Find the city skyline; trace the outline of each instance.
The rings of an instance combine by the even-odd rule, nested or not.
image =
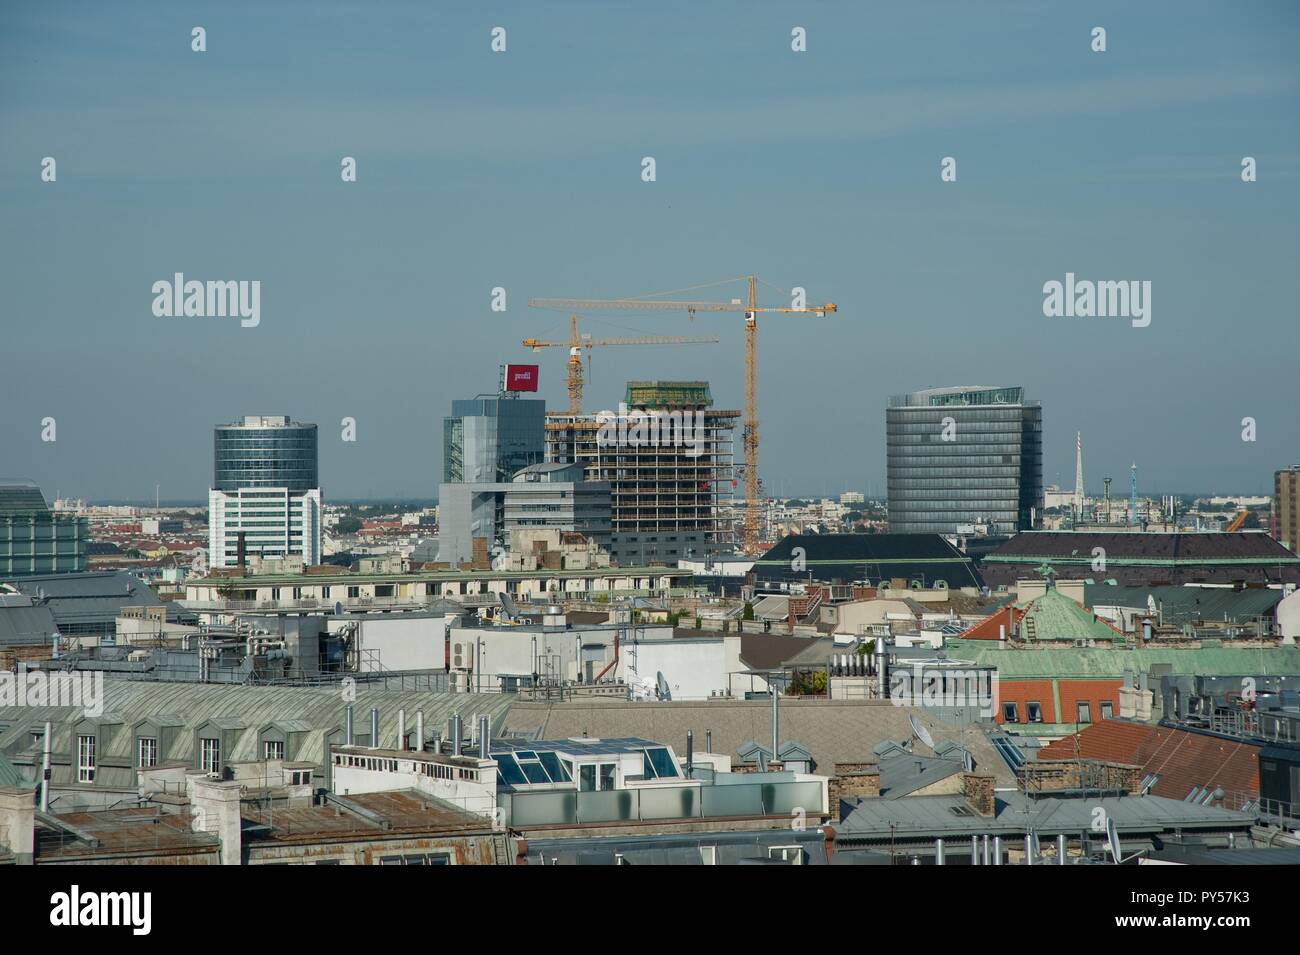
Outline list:
[[[581,27],[522,6],[494,14],[512,30],[508,54],[491,56],[486,17],[395,3],[356,31],[331,7],[73,6],[56,10],[10,5],[0,12],[0,77],[23,93],[0,108],[0,188],[15,228],[0,239],[10,297],[5,400],[3,473],[76,498],[148,500],[155,483],[182,499],[202,499],[208,466],[206,427],[242,414],[282,410],[320,425],[322,483],[329,498],[433,497],[442,468],[439,428],[453,397],[492,390],[500,363],[530,359],[522,338],[557,335],[568,316],[527,309],[529,296],[642,294],[748,272],[841,308],[830,318],[772,317],[761,324],[759,374],[765,491],[788,495],[885,488],[884,397],[930,387],[1015,378],[1043,402],[1045,483],[1070,484],[1075,431],[1085,434],[1089,486],[1138,462],[1144,492],[1268,493],[1273,471],[1295,462],[1300,436],[1288,385],[1289,297],[1277,280],[1294,256],[1300,147],[1293,117],[1300,98],[1299,19],[1291,5],[1261,4],[1249,20],[1211,3],[1147,9],[1038,10],[1004,21],[953,3],[925,11],[800,10],[809,52],[789,54],[790,11],[758,4],[740,29],[720,10],[592,11]],[[742,407],[740,323],[717,316],[590,316],[592,332],[719,335],[710,348],[612,349],[595,357],[587,405],[612,408],[628,379],[709,379],[718,407]],[[1149,328],[1118,320],[1044,317],[1043,284],[1068,277],[1152,282]],[[260,322],[157,316],[152,286],[178,273],[200,280],[260,281]],[[557,410],[566,404],[560,355],[541,356],[541,395]],[[1091,20],[1105,21],[1111,40],[1105,55],[1088,50]],[[805,453],[809,440],[842,442],[826,462]],[[203,21],[209,49],[191,53],[188,31]],[[1259,160],[1258,182],[1241,182],[1242,156]],[[356,157],[358,181],[340,182],[340,158]],[[58,181],[41,182],[42,157],[58,159]],[[957,157],[957,181],[940,181],[942,158]],[[642,157],[657,158],[657,181],[640,180]],[[356,419],[356,442],[340,440],[342,418]],[[504,314],[489,308],[495,287],[509,293]],[[1240,439],[1245,417],[1258,422],[1256,441]],[[57,421],[57,441],[41,441],[45,418]],[[722,67],[759,56],[759,72]]]

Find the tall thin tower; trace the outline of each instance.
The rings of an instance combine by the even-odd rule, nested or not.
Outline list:
[[[1137,491],[1137,469],[1135,461],[1131,466],[1131,486],[1130,503],[1129,524],[1135,524],[1139,523],[1138,516]]]
[[[1080,519],[1083,515],[1084,501],[1082,450],[1081,433],[1076,431],[1076,466],[1074,500],[1074,512],[1076,520]]]

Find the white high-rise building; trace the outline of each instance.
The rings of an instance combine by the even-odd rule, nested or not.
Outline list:
[[[317,425],[290,421],[287,416],[246,416],[243,421],[215,428],[214,483],[209,494],[209,566],[216,569],[237,566],[239,534],[243,533],[245,556],[262,558],[300,556],[307,565],[319,563],[321,556],[321,491],[318,482]]]

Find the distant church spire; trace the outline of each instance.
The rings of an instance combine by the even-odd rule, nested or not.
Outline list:
[[[1084,506],[1084,494],[1081,433],[1076,431],[1076,467],[1074,501],[1074,509],[1076,520],[1082,517]]]

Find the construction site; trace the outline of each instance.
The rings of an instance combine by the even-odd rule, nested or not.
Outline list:
[[[544,429],[547,462],[583,464],[587,481],[609,482],[612,500],[610,558],[626,566],[729,552],[735,543],[729,504],[736,483],[732,435],[741,411],[713,409],[709,385],[705,382],[650,381],[629,383],[621,409],[590,414],[548,413]],[[601,435],[614,423],[625,428],[629,419],[636,421],[684,413],[695,415],[701,437],[697,447],[680,442],[606,442]]]
[[[664,451],[661,447],[626,448],[622,461],[617,448],[598,448],[601,422],[593,418],[589,424],[580,413],[582,389],[581,350],[586,343],[578,335],[575,314],[570,320],[569,415],[547,415],[547,460],[568,462],[582,454],[598,463],[588,470],[588,479],[607,480],[614,484],[615,537],[634,536],[637,542],[623,540],[626,556],[669,558],[702,556],[732,545],[729,517],[724,531],[720,526],[717,490],[744,482],[744,507],[738,551],[753,556],[763,551],[762,484],[759,473],[758,363],[757,346],[759,313],[825,316],[838,312],[835,303],[806,304],[803,288],[790,291],[762,283],[790,298],[790,306],[759,306],[757,276],[752,274],[636,298],[530,298],[529,307],[570,311],[630,310],[644,312],[685,312],[693,319],[697,313],[739,313],[745,320],[743,447],[743,464],[732,473],[729,420],[742,415],[738,412],[710,412],[705,419],[712,454],[702,454],[683,464],[681,447]],[[646,383],[636,396],[629,385],[627,412],[680,410],[708,407],[689,403],[709,396],[687,393],[699,383]],[[748,296],[724,301],[664,297],[744,281]],[[661,337],[611,340],[607,344],[650,344],[695,343],[709,340]],[[699,531],[681,531],[681,527],[701,521],[706,506],[710,515]],[[527,339],[523,344],[534,349],[564,344]],[[705,465],[709,458],[722,458],[725,439],[727,467]],[[662,550],[660,536],[676,534]],[[571,419],[573,425],[566,429],[558,419]],[[619,480],[630,483],[622,491],[620,504]],[[637,480],[629,482],[626,472],[635,472]],[[620,535],[620,511],[624,533]]]

